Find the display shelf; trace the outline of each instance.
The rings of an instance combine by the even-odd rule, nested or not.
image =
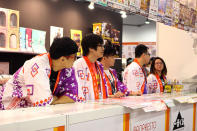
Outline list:
[[[37,53],[25,51],[21,51],[7,50],[0,50],[0,53],[14,53],[25,54],[36,55],[43,54],[41,53]]]

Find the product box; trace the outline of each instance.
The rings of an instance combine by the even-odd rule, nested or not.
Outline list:
[[[8,40],[7,36],[8,36],[7,30],[3,29],[0,29],[0,50],[6,50],[8,47]]]
[[[30,28],[26,28],[26,47],[27,51],[33,52],[32,51],[32,29]]]
[[[19,11],[13,10],[9,10],[8,15],[8,30],[17,29],[15,28],[19,29]]]
[[[8,42],[9,48],[8,46],[9,50],[19,50],[19,30],[17,29],[11,29],[13,30],[8,30]]]
[[[43,31],[32,29],[32,48],[33,52],[38,53],[46,53],[47,52],[45,46],[46,33],[47,32]]]
[[[0,8],[0,28],[6,30],[8,29],[8,9],[2,8]]]
[[[21,51],[26,51],[26,28],[22,27],[20,27],[19,30],[20,42],[20,46],[19,47]]]

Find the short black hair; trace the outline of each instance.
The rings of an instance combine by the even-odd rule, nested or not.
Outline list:
[[[148,47],[142,44],[140,44],[136,46],[135,51],[135,56],[136,58],[140,58],[143,53],[147,53],[148,51]]]
[[[105,57],[111,56],[115,56],[116,54],[116,50],[113,44],[108,40],[104,47],[104,52],[103,56],[107,56]]]
[[[91,48],[97,50],[97,46],[99,45],[103,45],[103,40],[101,36],[94,34],[90,33],[92,34],[87,34],[82,40],[82,44],[81,42],[83,52],[83,56],[87,56],[89,53],[89,48]]]
[[[50,57],[53,59],[58,59],[62,56],[69,56],[73,54],[77,53],[78,49],[78,47],[76,43],[77,42],[74,42],[71,38],[67,37],[63,37],[61,38],[55,38],[49,50]]]
[[[163,75],[167,75],[167,68],[165,63],[163,59],[159,57],[154,57],[154,58],[151,65],[150,72],[150,73],[155,74],[156,74],[155,63],[156,60],[159,59],[162,61],[163,65],[163,69],[161,73],[162,77]]]
[[[118,55],[116,53],[116,50],[113,44],[108,40],[107,40],[106,44],[104,46],[104,52],[103,57],[106,57]],[[102,57],[97,60],[99,61],[103,60],[102,59]]]

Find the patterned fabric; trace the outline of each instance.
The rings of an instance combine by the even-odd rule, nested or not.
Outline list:
[[[95,86],[93,81],[94,81],[89,68],[88,64],[84,58],[81,58],[76,61],[75,61],[73,66],[75,70],[75,74],[78,84],[78,93],[77,91],[78,98],[77,102],[82,102],[88,100],[94,100],[99,98],[95,95],[96,90],[98,90],[96,86]],[[99,68],[99,72],[101,80],[101,81],[102,97],[105,98],[106,98],[108,93],[107,92],[107,88],[106,81],[104,77],[104,72],[102,64],[100,62],[96,62]],[[104,94],[106,95],[103,95]],[[100,96],[99,97],[100,99]]]
[[[73,68],[69,69],[64,69],[60,71],[60,74],[59,81],[57,81],[57,86],[55,91],[54,94],[51,92],[50,87],[49,80],[51,69],[51,60],[49,54],[45,54],[34,57],[30,60],[26,61],[24,64],[12,77],[4,86],[0,87],[0,109],[13,109],[22,107],[26,107],[35,106],[33,107],[41,106],[45,106],[49,105],[52,101],[53,99],[53,95],[57,96],[57,97],[65,95],[76,101],[77,101],[76,97],[78,85],[75,76],[74,70]]]
[[[128,67],[124,70],[123,77],[123,82],[127,87],[129,91],[142,91],[143,94],[146,94],[147,92],[146,85],[145,76],[143,71],[139,64],[136,62],[132,62],[131,64],[127,66]]]
[[[112,71],[115,77],[117,85],[116,84],[117,91],[121,91],[123,93],[127,96],[129,95],[129,91],[127,91],[127,87],[118,79],[117,74],[115,69],[110,68],[109,70]]]

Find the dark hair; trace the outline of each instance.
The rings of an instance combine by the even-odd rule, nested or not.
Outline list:
[[[148,51],[148,47],[142,44],[140,44],[136,46],[135,51],[135,57],[137,58],[142,57],[140,56],[144,53],[147,53]]]
[[[73,40],[68,37],[63,37],[61,38],[55,38],[49,50],[50,57],[53,59],[57,59],[61,57],[62,56],[67,56],[77,53],[78,49],[78,46],[77,45]]]
[[[81,42],[83,52],[83,56],[87,56],[89,53],[89,48],[91,48],[97,50],[97,46],[99,45],[103,45],[103,40],[101,36],[94,34],[90,34],[86,35],[82,40],[82,44]]]
[[[154,58],[151,65],[150,72],[152,74],[156,74],[155,63],[156,60],[159,59],[162,61],[163,65],[163,69],[161,73],[162,77],[163,75],[167,75],[167,68],[165,63],[163,59],[159,57],[154,57]]]
[[[104,46],[104,52],[103,57],[115,56],[116,54],[116,50],[113,44],[108,40],[107,40],[106,44]],[[102,57],[97,60],[99,61],[103,60],[102,59]]]

